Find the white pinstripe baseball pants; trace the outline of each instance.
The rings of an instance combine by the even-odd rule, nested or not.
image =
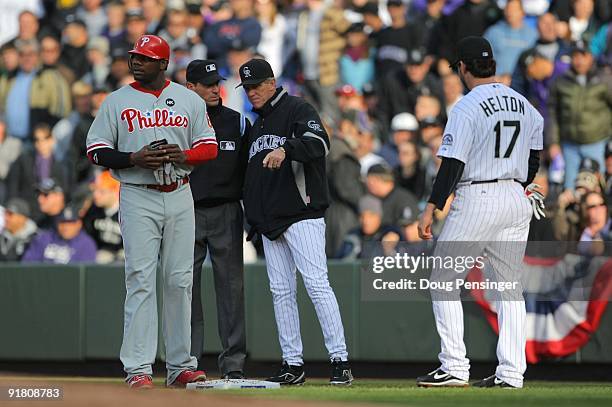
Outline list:
[[[493,281],[519,281],[519,287],[513,294],[522,293],[519,276],[527,240],[532,209],[521,185],[513,181],[502,181],[495,183],[459,186],[438,242],[461,242],[461,255],[476,256],[482,255],[484,249],[487,254],[486,270],[491,274],[486,276]],[[497,377],[516,387],[523,387],[523,374],[526,369],[525,351],[526,337],[525,325],[526,313],[524,301],[515,296],[509,299],[500,293],[495,304],[498,311],[499,338],[497,348],[498,366],[496,370]],[[456,290],[450,294],[455,297],[449,301],[449,293],[443,293],[445,301],[433,301],[433,307],[437,329],[441,339],[441,350],[439,357],[443,371],[464,380],[468,380],[470,367],[463,338],[464,334],[463,310],[460,299],[460,292]],[[433,270],[432,279],[437,271]]]
[[[330,359],[339,358],[345,362],[348,358],[342,322],[336,297],[329,283],[325,250],[325,223],[323,218],[305,220],[294,223],[278,239],[271,241],[263,235],[263,242],[270,285],[283,360],[292,365],[303,365],[303,352],[296,296],[297,292],[296,267],[300,273],[309,296],[312,301],[322,329],[325,343]]]

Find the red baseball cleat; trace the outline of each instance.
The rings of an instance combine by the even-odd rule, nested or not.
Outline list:
[[[172,387],[186,387],[187,383],[201,382],[206,381],[206,373],[203,371],[196,371],[186,370],[181,372],[172,384],[169,385]]]
[[[128,384],[130,389],[153,389],[154,387],[152,377],[148,375],[137,375],[129,378]]]

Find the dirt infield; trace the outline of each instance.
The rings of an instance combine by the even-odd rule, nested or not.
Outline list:
[[[158,385],[156,389],[145,391],[136,391],[128,389],[124,383],[117,383],[112,380],[70,379],[64,379],[26,378],[22,376],[0,376],[0,388],[5,393],[0,396],[0,406],[23,406],[102,407],[115,406],[138,407],[193,407],[202,406],[245,407],[287,407],[288,403],[292,407],[322,407],[345,406],[344,403],[275,400],[252,397],[228,396],[216,391],[188,391],[181,389],[168,389]],[[9,400],[6,393],[7,387],[16,388],[53,388],[58,387],[63,390],[63,399],[58,401],[42,400]]]

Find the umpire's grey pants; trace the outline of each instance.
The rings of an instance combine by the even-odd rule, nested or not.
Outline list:
[[[246,354],[243,277],[243,211],[239,202],[232,202],[209,208],[195,208],[196,233],[194,255],[191,327],[191,353],[200,362],[203,354],[204,326],[203,309],[201,299],[201,286],[202,266],[208,250],[210,252],[213,270],[217,308],[218,330],[223,350],[218,358],[219,370],[223,375],[232,371],[243,371]]]

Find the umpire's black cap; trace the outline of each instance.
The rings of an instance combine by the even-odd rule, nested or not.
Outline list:
[[[468,36],[459,41],[457,45],[457,58],[451,65],[451,67],[456,67],[460,61],[483,60],[489,60],[493,59],[493,53],[491,45],[485,38],[478,36]]]
[[[193,60],[188,64],[186,72],[186,81],[192,83],[200,83],[204,85],[212,85],[222,80],[226,79],[219,74],[217,63],[213,60]]]
[[[246,85],[256,85],[266,80],[274,77],[273,71],[269,63],[263,59],[254,58],[242,65],[239,70],[241,82],[236,88]]]

